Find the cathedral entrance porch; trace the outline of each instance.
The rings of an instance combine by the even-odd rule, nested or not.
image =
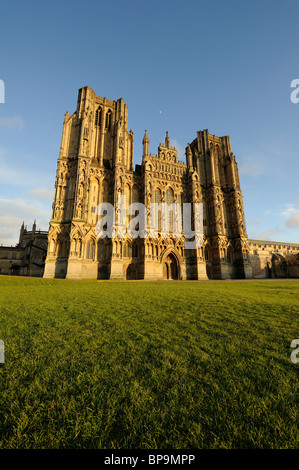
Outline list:
[[[164,258],[163,267],[163,279],[166,280],[178,280],[179,278],[179,267],[178,262],[176,258],[173,254],[174,253],[169,253],[165,259]]]

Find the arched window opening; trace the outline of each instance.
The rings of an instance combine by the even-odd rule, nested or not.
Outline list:
[[[161,205],[161,191],[158,189],[156,189],[154,195],[154,200],[155,204]],[[158,210],[157,206],[156,205],[156,210],[158,211],[157,218],[157,222],[158,226],[156,227],[158,230],[159,232],[161,229],[161,210]]]
[[[231,247],[229,247],[227,251],[227,262],[231,264],[233,263],[233,248]]]
[[[125,242],[123,246],[123,257],[125,257],[125,258],[129,256],[128,251],[128,244]]]
[[[205,260],[210,261],[212,260],[212,253],[211,249],[209,245],[208,244],[205,248],[204,255],[205,253]]]
[[[111,122],[112,114],[110,109],[106,114],[105,119],[105,129],[110,129],[111,127]]]
[[[109,185],[107,180],[103,180],[101,191],[101,202],[109,202]]]
[[[169,207],[173,202],[174,197],[173,196],[173,190],[170,188],[168,188],[166,192],[166,202]],[[170,210],[169,213],[169,231],[172,232],[173,232],[173,210]]]
[[[89,259],[93,259],[94,257],[94,243],[95,242],[91,241],[87,243],[86,254],[86,258]]]
[[[100,105],[96,111],[95,116],[95,126],[101,127],[99,126],[101,126],[101,122],[102,108],[101,109]]]
[[[61,256],[61,243],[59,239],[58,239],[56,243],[56,256],[59,257]]]
[[[135,185],[133,186],[132,195],[132,201],[133,203],[138,202],[139,202],[139,191],[137,186]]]

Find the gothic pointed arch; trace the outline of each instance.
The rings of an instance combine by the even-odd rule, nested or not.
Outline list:
[[[166,280],[177,280],[181,279],[181,265],[180,261],[181,257],[177,251],[172,247],[167,249],[166,249],[162,257],[163,277]]]
[[[95,126],[100,127],[101,125],[102,109],[101,105],[100,107],[99,105],[95,113]]]

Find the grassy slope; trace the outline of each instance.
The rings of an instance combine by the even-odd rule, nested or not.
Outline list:
[[[296,420],[298,413],[296,398],[299,367],[290,361],[290,342],[299,336],[299,281],[250,282],[174,282],[170,283],[102,282],[79,282],[0,277],[0,337],[6,346],[6,364],[0,370],[0,448],[285,448],[298,448],[299,435]]]

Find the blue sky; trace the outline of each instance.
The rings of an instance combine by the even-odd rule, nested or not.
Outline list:
[[[155,153],[160,142],[164,141],[166,130],[179,152],[179,159],[184,159],[184,149],[196,136],[197,131],[205,129],[216,136],[230,135],[232,148],[238,162],[249,238],[299,243],[298,155],[299,151],[299,105],[291,102],[291,81],[299,77],[298,45],[299,41],[299,2],[291,0],[215,1],[118,1],[113,2],[65,0],[46,2],[13,0],[1,5],[0,54],[0,78],[5,84],[5,103],[0,103],[0,244],[16,244],[22,220],[30,228],[35,218],[39,229],[47,230],[51,216],[57,159],[59,151],[64,114],[68,109],[71,114],[76,108],[78,88],[88,85],[99,95],[115,100],[122,97],[128,106],[128,127],[134,131],[134,164],[141,162],[143,134],[147,128],[150,144],[150,152]]]

